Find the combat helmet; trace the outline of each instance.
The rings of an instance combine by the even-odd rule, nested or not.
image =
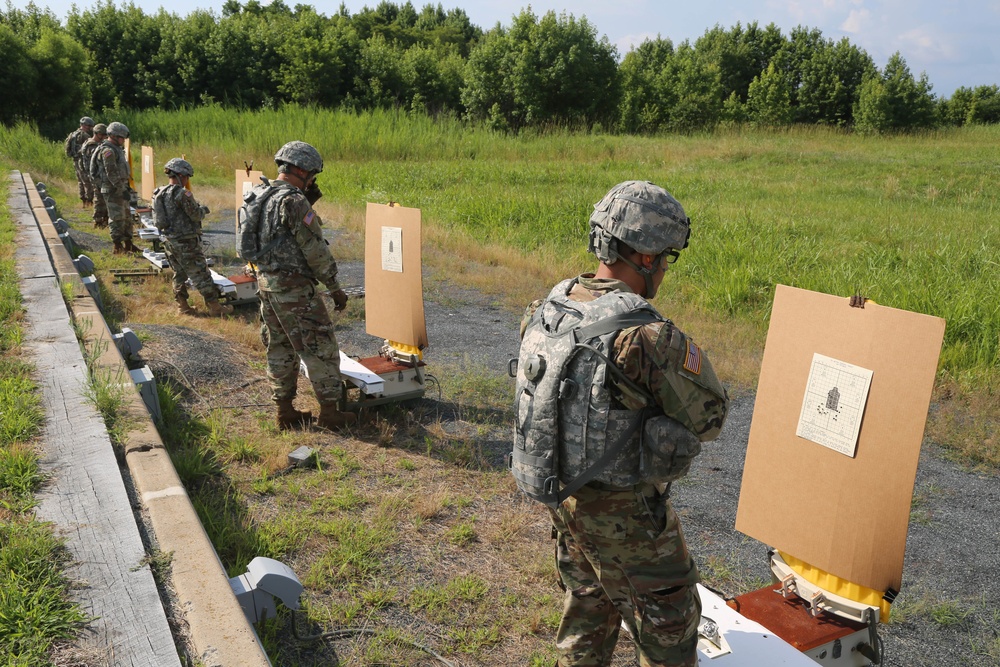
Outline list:
[[[130,133],[128,128],[123,123],[115,121],[107,125],[107,135],[112,136],[128,138]]]
[[[602,263],[609,265],[621,260],[644,276],[648,298],[653,294],[651,275],[665,263],[676,262],[680,250],[687,248],[690,235],[690,221],[680,203],[664,189],[647,181],[626,181],[615,186],[595,206],[591,217],[588,251],[594,253]],[[657,256],[652,269],[646,269],[629,260],[620,251],[620,243],[640,253]]]
[[[177,175],[192,177],[194,174],[193,166],[187,161],[181,158],[171,158],[164,166],[164,171],[170,173],[179,174]]]
[[[297,167],[311,173],[319,173],[323,171],[323,161],[318,151],[310,144],[300,141],[291,141],[282,146],[273,157],[277,165],[288,164]]]
[[[85,116],[80,119],[80,126],[89,126],[93,127],[95,125],[95,121],[89,116]]]
[[[107,125],[103,123],[99,123],[94,126],[93,130],[95,134],[102,134],[107,135]]]

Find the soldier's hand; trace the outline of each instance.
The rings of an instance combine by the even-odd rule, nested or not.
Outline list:
[[[304,191],[305,196],[311,205],[315,204],[322,196],[322,192],[314,180]]]
[[[338,289],[329,293],[335,304],[335,311],[339,312],[342,311],[346,308],[348,300],[348,295],[342,289]]]
[[[204,216],[205,215],[206,216],[210,214],[210,208],[205,205],[200,205],[200,208]]]

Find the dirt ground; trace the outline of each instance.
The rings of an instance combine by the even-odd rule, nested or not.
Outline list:
[[[973,470],[949,460],[938,446],[928,440],[921,453],[908,538],[903,587],[894,607],[895,619],[879,628],[885,643],[885,665],[896,667],[955,667],[1000,665],[1000,512],[996,511],[1000,494],[996,473]],[[726,595],[736,595],[770,581],[764,545],[733,530],[754,400],[752,393],[738,390],[722,436],[706,447],[687,478],[674,486],[673,498],[691,548],[707,583]],[[494,299],[437,278],[425,281],[425,309],[430,346],[426,358],[430,372],[472,372],[503,385],[509,359],[517,355],[519,314],[497,306]],[[185,326],[130,322],[126,324],[150,339],[142,354],[157,375],[173,376],[195,391],[184,397],[194,409],[201,402],[214,407],[268,405],[267,385],[259,358],[217,336]],[[415,420],[425,418],[476,440],[484,464],[500,470],[509,446],[509,427],[503,421],[505,408],[497,408],[497,419],[481,419],[482,427],[470,428],[477,420],[463,419],[461,397],[430,393],[414,409]],[[366,333],[360,317],[339,322],[336,332],[342,348],[349,355],[371,356],[382,342]],[[213,225],[205,238],[216,252],[233,244],[230,222]],[[363,285],[363,266],[356,262],[342,262],[341,281],[344,286]],[[541,521],[528,530],[539,538],[539,551],[552,549]],[[82,228],[72,233],[85,248],[102,242]],[[622,647],[615,665],[636,665],[630,650]]]

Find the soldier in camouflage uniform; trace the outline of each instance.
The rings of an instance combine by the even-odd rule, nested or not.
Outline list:
[[[141,253],[141,249],[135,246],[132,240],[133,230],[133,221],[129,202],[131,191],[129,184],[130,168],[123,148],[125,141],[129,136],[129,130],[123,123],[113,122],[108,125],[107,132],[108,136],[94,153],[91,166],[91,175],[96,175],[100,183],[100,191],[106,203],[110,220],[110,230],[114,248],[114,255],[132,252]]]
[[[320,406],[319,425],[331,429],[354,423],[357,417],[354,413],[339,411],[343,395],[338,344],[334,335],[334,325],[316,288],[321,281],[330,292],[338,312],[347,306],[347,297],[337,282],[337,264],[327,248],[319,216],[311,207],[322,195],[314,179],[323,169],[323,160],[314,147],[301,141],[293,141],[284,145],[275,155],[279,176],[271,184],[259,223],[260,245],[268,250],[258,258],[257,269],[261,322],[261,336],[267,350],[268,375],[277,407],[277,422],[280,429],[294,428],[311,423],[312,414],[293,408],[301,357]]]
[[[600,340],[608,342],[606,362],[616,367],[594,390],[605,387],[611,409],[641,416],[646,428],[607,448],[621,447],[615,463],[550,510],[557,545],[556,564],[565,593],[563,616],[557,635],[558,666],[610,666],[622,621],[634,641],[641,667],[696,667],[700,603],[695,584],[700,580],[670,501],[668,482],[685,473],[701,443],[718,436],[726,417],[728,399],[704,352],[668,320],[621,328]],[[597,272],[561,282],[547,299],[529,305],[522,323],[523,347],[540,334],[532,327],[548,327],[544,312],[556,312],[554,330],[559,331],[558,321],[607,296],[633,310],[655,311],[645,300],[655,296],[667,268],[687,244],[691,224],[680,205],[668,192],[650,183],[631,181],[617,185],[596,206],[591,220],[590,249],[601,260]],[[572,424],[562,424],[556,456],[560,470],[586,460],[587,425],[575,431]],[[640,461],[667,450],[680,452],[683,442],[690,458],[670,461],[672,475],[649,473]],[[584,413],[595,398],[589,387],[578,387],[566,400],[583,404]],[[568,478],[560,471],[561,486],[580,474],[576,468]],[[560,417],[573,410],[560,402]],[[605,412],[609,437],[611,443],[611,417]],[[525,359],[522,348],[519,387]],[[651,432],[653,422],[666,427]]]
[[[68,135],[64,143],[65,154],[73,160],[76,174],[78,181],[79,195],[84,208],[92,206],[94,195],[94,188],[89,174],[88,165],[84,161],[81,150],[85,144],[93,135],[95,123],[92,118],[86,116],[80,119],[80,127]]]
[[[202,221],[209,212],[208,208],[198,203],[188,187],[194,172],[192,165],[184,159],[174,158],[166,163],[164,170],[169,179],[169,184],[158,188],[153,192],[153,204],[154,224],[165,239],[165,254],[174,274],[172,283],[179,314],[193,315],[197,312],[189,305],[187,284],[189,276],[194,287],[202,294],[210,315],[217,317],[232,312],[232,305],[222,306],[219,301],[220,293],[209,272],[202,247]]]
[[[88,179],[91,179],[90,168],[94,154],[99,146],[107,137],[107,126],[101,122],[94,126],[94,135],[83,146],[80,151],[84,169]],[[93,189],[94,200],[93,205],[94,209],[93,218],[95,228],[103,228],[108,226],[108,212],[106,203],[100,191],[99,183]]]

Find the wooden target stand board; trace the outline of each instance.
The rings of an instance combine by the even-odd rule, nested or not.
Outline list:
[[[813,664],[861,667],[882,662],[876,624],[900,588],[913,485],[945,327],[943,319],[859,301],[863,307],[852,306],[850,299],[779,285],[776,290],[753,415],[735,528],[777,549],[770,565],[780,583],[729,600],[729,606],[800,651]],[[738,654],[734,648],[732,665],[796,664]],[[866,397],[857,387],[857,378],[867,373],[871,380]],[[854,444],[835,441],[851,431],[848,425],[857,426]],[[724,665],[728,655],[708,661],[703,651],[700,665]]]

